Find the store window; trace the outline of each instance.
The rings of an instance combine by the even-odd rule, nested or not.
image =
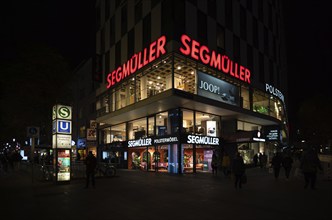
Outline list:
[[[218,116],[200,112],[196,112],[196,118],[195,129],[195,133],[199,135],[210,136],[211,136],[215,137],[220,136],[220,128],[219,130],[220,124],[220,117]]]
[[[185,59],[182,59],[176,56],[174,58],[174,88],[177,89],[192,93],[194,94],[196,89],[196,64],[193,62],[189,61]]]
[[[147,133],[147,122],[146,118],[142,118],[144,119],[135,120],[135,121],[128,122],[128,131],[129,135],[128,139],[137,139],[146,137]]]
[[[212,171],[211,162],[212,160],[213,150],[210,146],[202,145],[196,145],[196,155],[195,160],[196,158],[196,165],[195,163],[196,168],[196,172],[207,172]]]
[[[111,136],[110,127],[106,128],[105,128],[102,130],[104,139],[103,138],[103,143],[106,144],[112,143],[111,142]]]
[[[182,111],[183,116],[182,123],[183,128],[183,132],[189,134],[193,134],[195,133],[194,128],[194,112],[190,110],[184,110]]]
[[[164,136],[168,134],[169,132],[167,130],[167,124],[168,116],[168,112],[161,112],[156,115],[156,136]]]
[[[183,145],[182,150],[183,151],[182,156],[182,163],[183,173],[193,173],[194,160],[193,155],[193,145]]]
[[[137,101],[139,101],[150,97],[163,92],[167,90],[172,88],[172,75],[171,66],[172,68],[171,62],[169,57],[164,59],[163,59],[158,62],[153,64],[150,68],[146,69],[144,72],[137,74],[136,79],[136,87]]]
[[[256,90],[254,90],[253,97],[253,111],[256,112],[267,115],[269,115],[270,110],[269,101],[270,96],[267,94],[263,92]]]
[[[154,129],[155,125],[154,127],[155,123],[155,117],[149,117],[148,120],[148,136],[154,136]]]
[[[250,110],[250,103],[249,92],[249,88],[245,86],[241,86],[241,90],[242,106],[245,110],[246,109]]]
[[[111,127],[110,138],[110,142],[122,141],[126,141],[126,127],[125,123],[122,124],[114,126]]]

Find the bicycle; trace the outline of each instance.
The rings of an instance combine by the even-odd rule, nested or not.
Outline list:
[[[97,171],[103,175],[103,176],[112,177],[116,175],[116,167],[114,165],[107,163],[99,163],[97,166]]]

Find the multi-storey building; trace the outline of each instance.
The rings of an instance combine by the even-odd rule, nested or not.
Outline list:
[[[252,163],[253,155],[260,152],[271,156],[278,148],[286,143],[288,138],[288,125],[286,108],[287,92],[287,82],[281,6],[279,1],[273,0],[131,0],[98,0],[96,5],[97,15],[96,50],[97,56],[96,73],[101,75],[102,80],[97,92],[96,102],[98,130],[98,154],[101,159],[111,159],[125,168],[159,172],[184,173],[208,172],[211,168],[212,152],[233,154],[237,151],[241,152],[247,164]]]

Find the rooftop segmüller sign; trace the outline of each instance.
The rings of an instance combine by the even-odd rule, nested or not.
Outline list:
[[[187,35],[183,34],[180,39],[181,43],[179,50],[181,54],[188,56],[209,66],[230,75],[230,76],[240,80],[249,84],[251,83],[251,74],[249,69],[241,65],[236,62],[231,60],[227,55],[223,55],[211,50],[206,46],[201,44],[197,41],[191,38]],[[138,70],[157,59],[166,53],[166,48],[165,48],[167,40],[165,36],[160,36],[157,40],[152,42],[149,47],[144,48],[144,50],[133,55],[130,59],[107,75],[107,83],[106,87],[108,89],[119,83],[126,78],[134,74]]]

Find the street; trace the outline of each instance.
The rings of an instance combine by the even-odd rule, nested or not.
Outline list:
[[[155,219],[159,220],[166,219],[265,219],[330,219],[332,199],[332,180],[324,180],[323,175],[319,174],[316,190],[304,189],[304,179],[292,177],[288,182],[282,170],[278,181],[274,180],[273,174],[259,168],[250,168],[246,171],[248,178],[248,183],[244,185],[242,189],[235,190],[232,178],[225,178],[220,171],[216,177],[209,173],[178,175],[172,175],[164,173],[149,173],[140,171],[118,170],[116,177],[106,178],[96,178],[96,188],[84,189],[85,179],[74,179],[68,184],[57,184],[50,182],[36,180],[32,181],[31,174],[28,170],[13,171],[0,176],[1,198],[1,207],[2,215],[8,216],[9,219],[20,219],[24,218],[35,219],[122,219],[127,220]]]

